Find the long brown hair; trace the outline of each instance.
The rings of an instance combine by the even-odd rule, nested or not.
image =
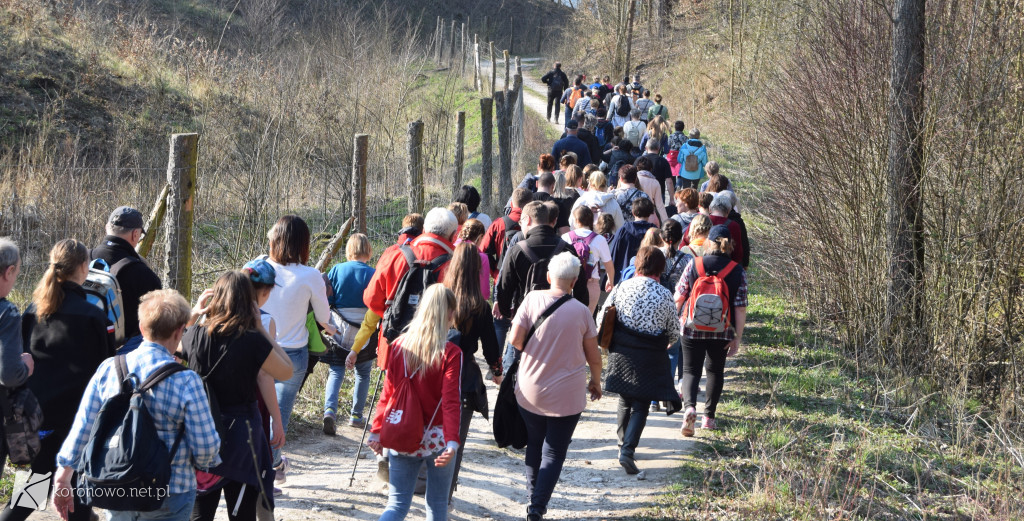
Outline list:
[[[242,271],[232,270],[224,273],[218,278],[213,287],[213,294],[209,301],[206,321],[204,325],[211,334],[230,336],[235,336],[251,329],[256,329],[258,320],[255,305],[255,292],[248,275]]]
[[[63,303],[65,293],[61,285],[78,271],[83,264],[89,260],[89,253],[87,247],[82,243],[74,239],[65,239],[56,243],[50,251],[49,264],[42,278],[37,285],[33,293],[33,302],[35,306],[37,316],[43,320],[56,312]]]
[[[479,313],[481,309],[486,309],[487,305],[483,298],[480,283],[482,264],[480,253],[472,243],[462,243],[456,247],[444,277],[444,284],[454,293],[456,300],[454,312],[454,320],[456,328],[464,332],[471,326],[474,314]]]

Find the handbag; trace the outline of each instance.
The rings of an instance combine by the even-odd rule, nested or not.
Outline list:
[[[39,432],[43,422],[43,412],[34,393],[26,387],[22,386],[13,390],[7,389],[0,391],[0,408],[3,414],[4,445],[12,465],[30,465],[40,450],[41,444]]]
[[[515,388],[518,377],[519,360],[517,358],[507,372],[500,386],[494,409],[494,418],[492,422],[493,433],[495,441],[500,448],[511,446],[519,450],[527,445],[527,428],[524,420],[521,415],[515,393]],[[523,344],[524,348],[541,324],[562,305],[572,299],[571,295],[565,294],[544,311],[531,327],[526,336]]]
[[[617,318],[617,311],[615,305],[609,305],[605,311],[599,330],[598,337],[598,346],[605,350],[609,349],[611,344]]]

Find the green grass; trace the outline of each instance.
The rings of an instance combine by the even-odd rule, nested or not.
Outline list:
[[[950,418],[914,416],[899,405],[877,406],[875,380],[858,376],[849,360],[813,334],[801,315],[769,288],[752,286],[745,350],[727,371],[727,381],[718,416],[721,431],[697,435],[697,448],[677,472],[675,482],[657,503],[637,517],[641,519],[705,520],[816,519],[1020,519],[1024,512],[1024,470],[1010,458],[990,433],[978,432],[972,444],[956,446]]]

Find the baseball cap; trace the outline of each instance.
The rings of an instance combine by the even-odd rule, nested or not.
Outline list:
[[[275,283],[276,277],[276,272],[273,266],[261,257],[247,262],[242,269],[249,275],[250,281],[255,284],[272,285],[280,285]]]
[[[108,223],[112,225],[130,229],[144,229],[144,222],[143,217],[140,211],[129,206],[122,206],[115,209],[109,216]]]
[[[576,130],[579,126],[578,122],[574,119],[569,119],[566,123],[566,129],[572,130]]]
[[[727,225],[715,225],[710,229],[708,234],[707,239],[711,241],[715,241],[721,238],[726,238],[730,239],[732,238],[731,234]]]

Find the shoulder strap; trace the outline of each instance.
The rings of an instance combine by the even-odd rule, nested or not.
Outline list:
[[[594,231],[590,231],[592,233],[582,239],[589,248],[591,244],[598,234]]]
[[[568,246],[568,244],[560,240],[554,247],[551,257],[553,257],[564,251]]]
[[[130,393],[132,389],[132,384],[128,381],[129,375],[126,362],[126,354],[115,356],[115,367],[119,381],[121,385],[121,389],[123,393]]]
[[[703,257],[695,257],[695,268],[697,272],[698,277],[706,277],[706,272],[704,266]]]
[[[546,309],[538,318],[531,327],[526,336],[523,343],[524,349],[536,331],[557,309],[570,300],[572,300],[572,296],[569,294],[565,294]]]
[[[577,235],[575,230],[573,230],[569,232],[569,234],[570,240],[574,243],[578,240],[582,238],[578,235]]]
[[[437,257],[427,265],[430,271],[435,271],[450,260],[451,256],[450,254],[442,254]]]
[[[151,375],[145,379],[136,391],[140,393],[143,393],[151,389],[163,380],[173,374],[178,372],[188,370],[184,366],[176,362],[168,362],[154,371]]]
[[[403,255],[410,269],[414,266],[417,259],[412,249],[407,244],[403,244],[398,248]]]
[[[730,261],[726,266],[717,273],[718,277],[724,280],[733,270],[738,264],[734,261]]]
[[[516,244],[520,247],[522,252],[526,255],[529,260],[531,264],[538,262],[540,259],[528,244],[523,240]]]
[[[140,260],[130,255],[123,258],[114,264],[110,269],[110,274],[116,277],[119,272],[124,268],[129,265],[138,262],[143,262]]]

